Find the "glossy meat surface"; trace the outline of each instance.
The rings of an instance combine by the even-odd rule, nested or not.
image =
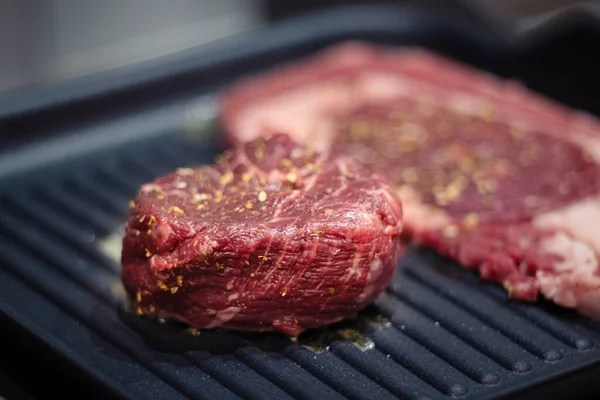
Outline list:
[[[258,139],[220,156],[216,165],[178,170],[142,187],[130,215],[123,244],[123,282],[139,313],[182,321],[198,328],[220,327],[244,330],[274,330],[295,337],[306,329],[332,323],[351,316],[376,299],[392,278],[400,252],[399,236],[402,228],[402,209],[394,189],[386,180],[371,173],[345,157],[330,157],[296,145],[286,135],[276,135],[267,139]]]
[[[239,84],[224,94],[221,104],[221,120],[230,143],[241,143],[270,131],[287,132],[296,142],[347,155],[391,180],[395,185],[403,204],[405,233],[416,244],[432,247],[467,267],[478,269],[482,277],[503,283],[511,297],[532,301],[540,294],[562,306],[573,308],[586,315],[600,318],[600,274],[598,270],[600,249],[600,124],[595,117],[568,108],[527,90],[516,82],[506,81],[421,49],[391,50],[359,43],[337,45],[310,58]]]

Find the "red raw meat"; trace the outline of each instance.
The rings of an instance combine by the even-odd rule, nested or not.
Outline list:
[[[295,337],[306,329],[332,323],[351,316],[376,299],[391,281],[400,253],[400,236],[402,225],[402,208],[394,189],[385,179],[371,173],[346,157],[329,157],[294,144],[286,135],[276,135],[265,140],[261,138],[221,155],[216,165],[181,169],[141,187],[127,223],[122,255],[124,285],[140,314],[179,320],[198,328],[223,328],[260,331],[274,330]]]
[[[242,143],[273,131],[286,132],[296,141],[314,148],[352,155],[356,160],[389,178],[396,186],[403,204],[405,233],[417,244],[429,246],[471,268],[478,268],[482,277],[503,283],[511,297],[531,301],[537,299],[539,293],[560,305],[576,309],[583,314],[600,319],[600,275],[598,268],[600,249],[600,124],[594,117],[571,109],[529,91],[517,83],[503,80],[421,49],[391,50],[359,43],[347,43],[327,50],[311,58],[238,84],[225,93],[221,102],[221,121],[230,144]]]

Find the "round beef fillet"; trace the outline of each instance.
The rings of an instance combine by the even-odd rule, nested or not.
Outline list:
[[[215,165],[181,169],[141,187],[127,223],[122,256],[124,285],[139,314],[178,320],[197,328],[223,328],[257,331],[274,330],[295,337],[306,329],[332,323],[351,316],[377,298],[390,282],[400,254],[400,236],[402,225],[402,208],[394,189],[383,177],[371,174],[348,158],[317,153],[295,144],[288,136],[275,135],[268,138],[255,140],[221,155]]]

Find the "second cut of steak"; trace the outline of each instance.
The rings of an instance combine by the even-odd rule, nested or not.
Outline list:
[[[515,83],[502,80],[420,49],[389,50],[363,44],[350,43],[338,46],[312,58],[238,85],[224,95],[221,105],[221,119],[230,142],[239,143],[274,130],[286,132],[298,142],[352,156],[360,163],[388,177],[395,185],[403,204],[405,233],[416,244],[429,246],[469,267],[478,269],[482,277],[502,283],[511,297],[531,301],[542,295],[560,305],[573,308],[588,316],[600,318],[600,224],[600,123],[593,117],[567,108],[533,93]]]
[[[286,135],[276,135],[267,139],[258,139],[222,155],[216,165],[181,169],[141,187],[126,227],[122,256],[124,285],[140,314],[179,320],[198,328],[223,328],[259,331],[274,330],[295,337],[306,329],[332,323],[351,316],[375,300],[390,282],[400,254],[400,236],[402,225],[402,208],[396,193],[387,180],[371,173],[346,157],[329,157],[295,144]]]
[[[469,267],[478,268],[482,277],[501,282],[512,297],[527,300],[535,300],[539,293],[563,306],[576,307],[586,315],[594,314],[600,287],[596,274],[598,263],[592,236],[586,237],[586,231],[596,229],[593,221],[580,220],[583,215],[595,218],[594,204],[598,205],[597,195],[600,191],[600,167],[591,156],[577,145],[549,134],[520,128],[500,121],[475,115],[470,116],[446,108],[405,99],[389,104],[362,108],[341,120],[334,144],[337,151],[354,155],[358,161],[376,171],[385,172],[396,186],[405,208],[405,233],[416,244],[429,246]]]

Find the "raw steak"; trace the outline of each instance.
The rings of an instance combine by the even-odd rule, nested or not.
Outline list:
[[[540,294],[560,305],[573,308],[588,316],[600,318],[600,273],[597,266],[600,249],[600,124],[593,117],[567,108],[528,91],[516,83],[502,80],[420,49],[386,50],[357,43],[349,43],[330,49],[310,59],[233,87],[222,97],[221,118],[230,143],[244,142],[272,131],[286,132],[297,141],[321,150],[332,148],[337,152],[353,155],[358,161],[389,177],[396,185],[402,201],[405,219],[404,233],[416,244],[429,246],[469,267],[478,269],[482,277],[503,283],[512,298],[534,301]]]
[[[286,135],[276,135],[266,139],[258,139],[222,155],[216,165],[179,170],[141,187],[127,223],[122,255],[124,285],[140,314],[176,319],[198,328],[224,328],[261,331],[274,330],[295,337],[306,329],[332,323],[351,316],[376,299],[390,282],[399,258],[402,208],[394,189],[385,179],[370,173],[345,157],[329,157],[296,145]]]

